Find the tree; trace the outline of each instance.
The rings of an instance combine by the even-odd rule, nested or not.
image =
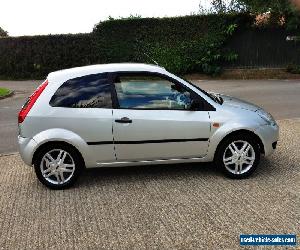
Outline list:
[[[227,13],[233,13],[248,12],[256,16],[264,17],[267,16],[268,18],[267,24],[272,26],[273,25],[284,24],[287,29],[300,29],[300,0],[242,0],[210,0],[210,8],[204,8],[200,2],[199,7],[199,13],[201,14],[216,13],[214,14]]]
[[[8,36],[8,32],[4,30],[0,27],[0,37],[7,37]]]
[[[297,9],[295,4],[292,4],[297,1],[281,0],[272,1],[260,0],[234,0],[238,6],[243,6],[243,8],[253,14],[260,15],[258,14],[270,13],[270,24],[277,24],[280,20],[284,20],[286,25],[287,29],[296,29],[300,28],[300,20],[299,9]]]
[[[209,0],[209,4],[207,1],[204,8],[200,1],[199,6],[198,14],[207,14],[214,13],[212,14],[232,13],[237,13],[244,12],[246,11],[245,4],[241,3],[237,0]]]
[[[223,0],[212,0],[211,4],[212,6],[211,12],[212,11],[214,13],[220,14],[221,13],[226,13],[227,11],[227,6],[225,1]]]

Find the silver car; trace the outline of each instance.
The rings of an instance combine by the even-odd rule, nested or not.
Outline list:
[[[18,116],[19,130],[18,143],[21,156],[26,164],[34,167],[38,179],[49,188],[59,189],[71,186],[84,168],[126,166],[133,165],[205,162],[214,161],[216,166],[223,170],[226,175],[233,178],[241,178],[249,176],[256,168],[259,163],[261,154],[270,155],[277,146],[279,128],[271,115],[256,105],[228,96],[212,93],[208,93],[191,83],[176,76],[157,66],[144,64],[126,63],[88,66],[58,71],[49,74],[47,78],[29,98],[22,108]]]

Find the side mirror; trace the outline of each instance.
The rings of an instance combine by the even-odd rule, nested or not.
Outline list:
[[[196,100],[192,100],[190,106],[190,110],[195,111],[199,110],[202,106],[202,102],[200,100],[194,99]]]

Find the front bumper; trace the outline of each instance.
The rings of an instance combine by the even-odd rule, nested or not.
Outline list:
[[[32,138],[27,138],[21,137],[19,134],[18,139],[18,145],[20,154],[22,159],[27,165],[32,166],[32,160],[34,152],[36,148],[37,144]]]
[[[256,133],[260,138],[264,146],[264,152],[265,156],[269,156],[270,155],[275,151],[279,137],[279,128],[277,124],[274,124],[270,125],[265,125],[258,127],[259,128],[255,131]]]

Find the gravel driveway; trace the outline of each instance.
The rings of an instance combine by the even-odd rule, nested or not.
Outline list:
[[[260,167],[253,177],[245,180],[231,180],[224,177],[210,165],[204,164],[157,166],[99,169],[86,172],[74,188],[62,191],[52,191],[39,184],[31,168],[24,165],[18,155],[0,156],[0,249],[154,249],[222,249],[239,249],[239,235],[245,233],[284,233],[300,233],[300,142],[300,119],[280,121],[281,139],[277,151],[270,158],[263,158]]]

